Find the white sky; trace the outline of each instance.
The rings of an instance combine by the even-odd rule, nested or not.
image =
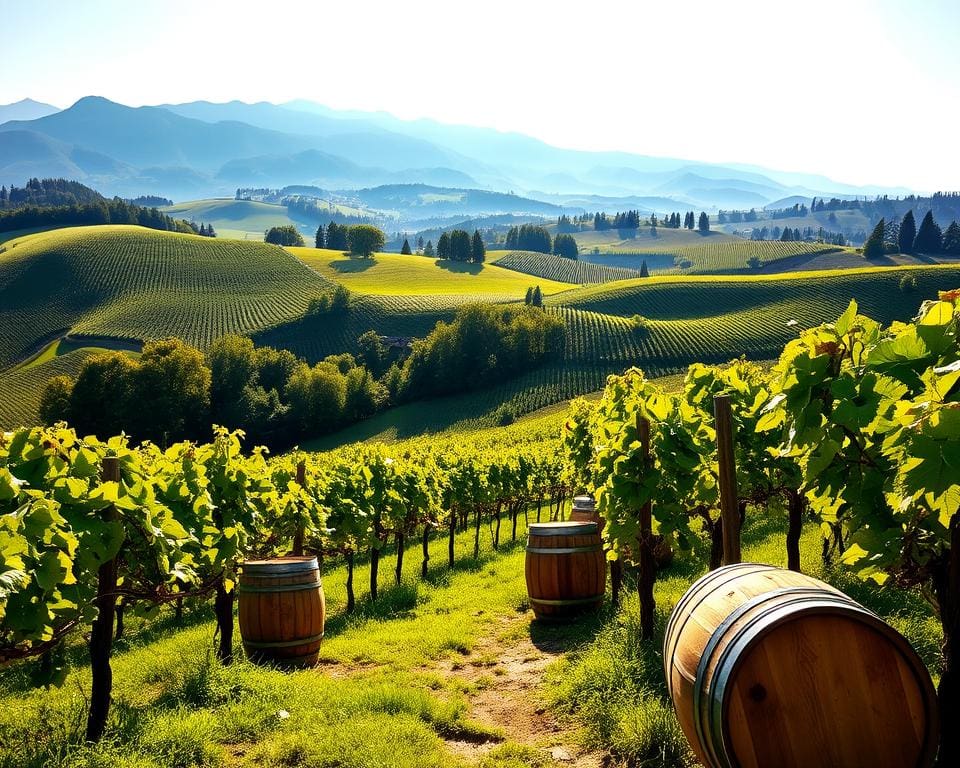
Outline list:
[[[582,2],[526,0],[370,2],[179,0],[162,2],[0,0],[0,41],[4,64],[0,80],[0,104],[28,97],[64,106],[90,93],[133,105],[196,100],[284,101],[304,97],[333,107],[388,111],[404,118],[422,117],[524,132],[560,146],[587,149],[613,149],[707,161],[755,163],[778,169],[818,172],[851,183],[901,184],[924,190],[960,189],[960,0],[693,0]]]

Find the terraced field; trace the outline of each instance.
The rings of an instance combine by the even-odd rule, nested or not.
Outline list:
[[[302,262],[327,279],[343,283],[352,291],[372,295],[448,296],[457,295],[466,300],[510,299],[522,300],[528,287],[537,284],[546,296],[571,288],[569,284],[542,278],[535,279],[493,264],[503,252],[494,251],[487,254],[487,264],[472,264],[440,260],[422,256],[378,253],[372,259],[352,258],[339,251],[309,248],[288,248]]]
[[[44,387],[49,380],[60,375],[76,375],[85,359],[95,352],[87,348],[70,352],[62,356],[56,356],[45,361],[0,373],[0,430],[8,430],[24,425],[36,424],[40,397]]]
[[[146,340],[176,335],[202,347],[227,332],[249,333],[303,315],[311,299],[330,287],[330,283],[279,248],[259,243],[247,243],[154,231],[132,226],[105,226],[61,229],[11,240],[0,246],[0,368],[12,365],[57,336],[70,333]]]
[[[621,267],[613,267],[541,253],[519,251],[508,253],[495,259],[494,265],[536,277],[573,284],[599,284],[640,277],[640,270]]]

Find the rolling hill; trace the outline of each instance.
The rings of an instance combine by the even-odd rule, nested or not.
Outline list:
[[[568,336],[562,357],[489,389],[437,401],[420,426],[431,429],[473,418],[492,424],[603,386],[607,375],[637,364],[654,376],[675,373],[693,360],[718,362],[745,355],[753,359],[770,359],[801,328],[835,318],[855,296],[864,312],[881,320],[908,319],[922,300],[960,285],[960,266],[870,267],[857,270],[766,275],[672,276],[617,280],[587,287],[536,277],[492,263],[506,253],[491,252],[485,265],[453,265],[418,256],[379,253],[372,260],[350,259],[337,252],[306,248],[285,250],[268,245],[155,232],[125,225],[58,230],[16,238],[0,245],[0,367],[0,392],[7,394],[0,427],[35,419],[38,391],[49,376],[77,367],[88,350],[68,348],[60,355],[45,354],[19,368],[15,365],[69,332],[82,345],[101,346],[98,337],[144,340],[176,334],[201,347],[228,331],[251,334],[256,343],[285,348],[313,362],[338,352],[357,350],[357,337],[369,329],[391,337],[422,337],[465,302],[519,302],[530,284],[539,284],[546,295],[545,310],[564,318]],[[306,314],[309,300],[340,282],[354,295],[346,315]]]
[[[311,299],[329,287],[329,283],[280,248],[259,243],[220,240],[148,230],[131,226],[100,226],[56,230],[7,241],[0,248],[0,366],[12,365],[51,338],[67,333],[147,340],[175,335],[202,346],[227,332],[250,332],[302,315]]]

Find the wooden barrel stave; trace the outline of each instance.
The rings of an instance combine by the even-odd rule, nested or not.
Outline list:
[[[293,666],[310,666],[316,663],[324,629],[325,615],[325,601],[316,558],[291,557],[262,561],[251,561],[243,565],[240,580],[239,623],[246,653],[253,660]]]
[[[804,765],[898,767],[931,765],[936,748],[937,732],[936,696],[925,668],[905,639],[872,613],[829,585],[798,573],[752,564],[737,564],[710,573],[690,588],[670,616],[664,640],[665,675],[681,728],[703,765],[743,768]]]
[[[562,619],[583,611],[596,608],[602,603],[606,578],[605,558],[595,523],[562,522],[531,524],[525,566],[525,574],[531,606],[539,619]]]

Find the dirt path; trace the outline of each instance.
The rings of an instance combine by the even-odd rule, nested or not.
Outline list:
[[[540,697],[540,688],[545,671],[566,649],[563,644],[556,642],[539,642],[536,646],[525,631],[518,631],[529,619],[522,617],[502,619],[495,628],[469,655],[460,660],[447,661],[435,669],[449,679],[460,681],[466,689],[470,707],[468,716],[471,720],[502,731],[507,741],[539,750],[550,760],[547,764],[575,768],[599,768],[603,763],[598,755],[587,753],[577,745],[573,729],[558,722],[546,709]],[[448,749],[469,761],[475,763],[499,743],[447,740]]]

